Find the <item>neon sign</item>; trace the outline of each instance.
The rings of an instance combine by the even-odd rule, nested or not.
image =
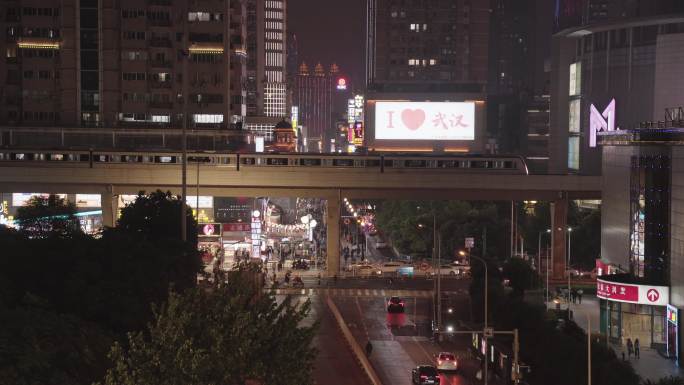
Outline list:
[[[590,107],[589,141],[589,145],[592,149],[596,147],[596,140],[597,132],[604,132],[616,130],[615,123],[615,99],[612,100],[601,114],[598,110],[592,103]]]
[[[347,88],[347,82],[345,78],[339,78],[337,82],[337,89],[340,90],[346,90]]]

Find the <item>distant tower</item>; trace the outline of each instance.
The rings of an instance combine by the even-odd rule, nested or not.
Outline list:
[[[329,140],[326,136],[333,124],[332,119],[332,93],[335,74],[340,70],[336,65],[331,66],[331,70],[327,73],[321,62],[316,64],[312,74],[305,62],[299,66],[299,72],[295,81],[294,104],[299,107],[299,125],[304,126],[305,140],[310,151],[322,151],[326,149]]]

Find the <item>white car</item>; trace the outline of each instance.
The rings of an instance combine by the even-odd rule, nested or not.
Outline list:
[[[436,364],[437,370],[444,371],[454,371],[458,370],[458,361],[456,357],[453,353],[447,352],[440,352],[436,357]]]
[[[450,264],[446,265],[442,265],[439,271],[443,275],[454,277],[464,277],[469,270],[469,266],[461,266]],[[435,276],[438,272],[437,269],[431,269],[431,274]]]
[[[396,274],[398,269],[405,266],[405,264],[401,262],[395,261],[391,261],[393,262],[387,262],[381,265],[378,270],[383,274]]]
[[[371,265],[360,265],[352,270],[356,276],[366,276],[379,275],[383,272],[376,267]]]

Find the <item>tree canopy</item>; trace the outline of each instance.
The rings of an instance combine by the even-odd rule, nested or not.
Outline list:
[[[103,385],[175,385],[242,384],[249,380],[271,385],[306,385],[312,383],[311,375],[315,353],[311,345],[317,325],[302,327],[302,322],[310,312],[310,303],[294,304],[291,296],[278,303],[272,294],[263,293],[251,283],[251,274],[231,274],[227,284],[215,286],[212,290],[190,289],[181,294],[170,293],[168,302],[156,309],[154,321],[150,323],[146,332],[129,333],[126,343],[116,343],[109,354],[114,366],[108,370]]]
[[[135,200],[121,209],[121,215],[117,222],[116,230],[125,232],[140,234],[146,239],[180,239],[181,231],[181,222],[179,216],[181,212],[182,200],[168,192],[157,190],[146,195],[142,190]],[[197,245],[197,223],[190,208],[186,206],[185,214],[187,227],[187,239],[190,244]]]

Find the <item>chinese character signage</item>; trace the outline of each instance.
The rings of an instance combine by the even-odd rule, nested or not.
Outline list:
[[[475,102],[377,102],[375,113],[375,138],[391,140],[474,140],[475,124]]]
[[[614,301],[643,304],[661,306],[667,305],[669,298],[669,291],[668,287],[660,286],[652,286],[628,284],[605,281],[598,278],[597,283],[597,297]]]
[[[223,224],[223,231],[226,232],[249,232],[250,230],[250,224],[248,223],[227,223]]]

